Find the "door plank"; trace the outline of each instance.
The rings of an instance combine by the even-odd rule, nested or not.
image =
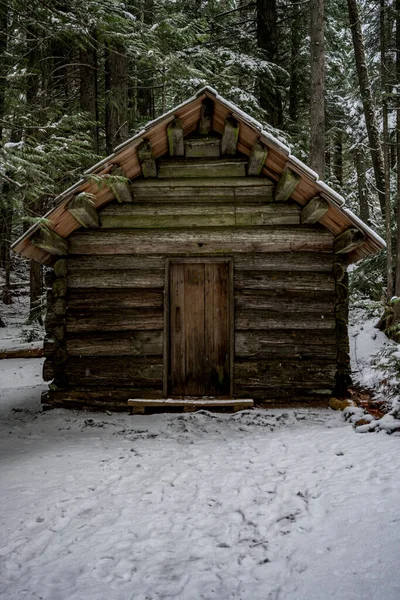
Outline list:
[[[201,263],[195,264],[188,263],[184,265],[185,275],[185,317],[184,321],[185,327],[185,366],[186,370],[185,391],[186,395],[204,395],[205,393],[205,321],[204,288],[205,265]]]
[[[183,325],[185,316],[184,287],[185,274],[183,264],[171,264],[170,277],[170,360],[171,390],[174,395],[181,395],[185,393],[185,333]]]
[[[230,391],[229,370],[229,332],[228,309],[228,292],[229,268],[227,263],[206,263],[205,268],[205,311],[206,377],[206,395],[228,395]]]

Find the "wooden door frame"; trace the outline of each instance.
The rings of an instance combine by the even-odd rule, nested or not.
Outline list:
[[[234,323],[234,260],[232,256],[218,257],[212,257],[202,256],[190,257],[186,256],[182,257],[167,258],[165,262],[164,308],[163,355],[163,365],[164,369],[163,378],[163,394],[166,399],[168,397],[169,379],[171,357],[170,354],[170,270],[171,264],[196,263],[194,264],[209,263],[228,263],[228,337],[230,366],[229,370],[230,380],[230,397],[233,398],[234,390],[234,352],[235,348]]]

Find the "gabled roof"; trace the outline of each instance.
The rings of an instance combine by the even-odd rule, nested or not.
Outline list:
[[[301,205],[305,205],[316,196],[323,197],[329,204],[329,210],[318,221],[336,237],[350,228],[359,230],[364,236],[364,242],[352,251],[349,255],[350,262],[355,262],[370,254],[376,253],[386,246],[385,241],[356,216],[350,209],[346,208],[344,198],[321,180],[316,173],[291,154],[288,147],[262,128],[261,124],[221,96],[213,88],[206,86],[193,97],[156,119],[148,123],[143,130],[116,148],[113,153],[84,173],[85,177],[58,196],[56,206],[44,216],[49,222],[47,226],[64,239],[81,226],[68,209],[68,204],[73,197],[82,192],[94,194],[93,201],[96,209],[100,209],[116,198],[108,186],[99,186],[88,177],[92,175],[102,176],[108,174],[117,166],[121,168],[126,178],[133,179],[141,175],[141,168],[136,150],[145,138],[150,143],[154,157],[158,158],[168,152],[167,126],[177,117],[181,120],[185,136],[196,131],[203,101],[208,98],[214,101],[213,130],[222,135],[226,117],[232,115],[240,124],[240,129],[237,150],[243,154],[249,156],[254,143],[259,139],[269,150],[261,173],[275,182],[279,181],[285,169],[289,168],[300,176],[300,181],[290,197]],[[12,249],[26,258],[35,260],[44,264],[51,264],[53,259],[52,255],[33,245],[31,240],[41,225],[33,226],[12,245]]]

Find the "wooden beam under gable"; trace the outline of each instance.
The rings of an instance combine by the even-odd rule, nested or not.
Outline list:
[[[264,166],[265,161],[268,155],[268,149],[260,140],[256,140],[252,147],[248,163],[247,172],[248,176],[256,176],[260,175]]]
[[[86,228],[89,227],[99,227],[99,216],[95,207],[94,203],[87,193],[81,193],[72,198],[68,205],[68,210],[81,225]]]
[[[45,251],[52,255],[63,256],[67,255],[68,251],[68,241],[60,236],[52,230],[45,226],[42,226],[34,235],[31,240],[32,245]]]
[[[232,115],[228,115],[225,120],[224,129],[221,142],[221,151],[222,155],[227,155],[234,156],[236,155],[240,124]]]
[[[184,143],[184,135],[183,131],[182,122],[179,118],[175,118],[167,127],[167,132],[169,151],[170,156],[184,156],[185,152]]]
[[[287,201],[291,196],[301,179],[299,175],[290,169],[287,166],[284,170],[275,190],[275,201],[278,202]]]
[[[200,118],[199,125],[199,133],[202,135],[209,135],[213,128],[214,101],[207,97],[203,102],[201,108]]]
[[[313,224],[319,221],[319,220],[329,209],[329,203],[321,197],[317,196],[308,202],[308,204],[301,210],[301,224]]]
[[[141,165],[142,173],[144,178],[157,178],[157,168],[154,156],[152,150],[150,142],[148,140],[144,140],[139,146],[137,150],[138,159]]]
[[[344,254],[348,253],[352,251],[361,245],[366,241],[364,234],[359,230],[354,228],[350,228],[335,238],[334,243],[334,254]]]

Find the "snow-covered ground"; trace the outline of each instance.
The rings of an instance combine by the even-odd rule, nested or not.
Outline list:
[[[40,412],[41,359],[13,360],[0,360],[0,599],[5,600],[154,600],[165,599],[194,600],[398,600],[400,596],[400,574],[398,556],[400,548],[400,435],[383,433],[357,434],[339,413],[327,410],[258,410],[222,415],[205,412],[147,416],[79,413],[60,410]]]

